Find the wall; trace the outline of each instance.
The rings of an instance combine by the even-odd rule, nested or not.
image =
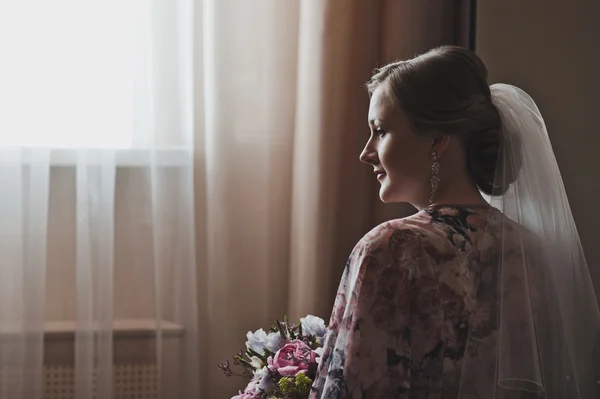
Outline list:
[[[596,210],[600,202],[600,168],[598,164],[600,144],[600,130],[597,120],[600,104],[600,0],[567,1],[563,0],[503,0],[499,1],[479,1],[477,13],[477,51],[489,68],[490,83],[501,82],[514,84],[528,91],[536,101],[545,119],[573,212],[597,292],[600,292],[600,246],[598,242],[598,227],[600,223],[600,213]]]

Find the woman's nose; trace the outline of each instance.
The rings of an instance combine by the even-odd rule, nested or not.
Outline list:
[[[359,157],[359,160],[364,163],[372,165],[376,164],[376,153],[370,145],[370,140],[369,140],[362,151]]]

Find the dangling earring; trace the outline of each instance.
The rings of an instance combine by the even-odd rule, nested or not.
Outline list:
[[[439,161],[437,156],[437,152],[434,151],[432,154],[433,160],[432,166],[431,171],[432,169],[430,184],[431,182],[431,188],[429,202],[431,205],[434,201],[435,195],[437,191],[440,180],[439,175],[440,166]]]

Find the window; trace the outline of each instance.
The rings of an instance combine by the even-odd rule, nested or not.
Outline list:
[[[105,148],[131,148],[133,143],[135,95],[134,75],[136,66],[135,51],[139,26],[140,0],[89,2],[74,0],[20,0],[0,3],[0,147]]]

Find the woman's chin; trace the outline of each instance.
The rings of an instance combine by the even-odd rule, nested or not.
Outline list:
[[[388,192],[390,191],[385,189],[387,188],[383,186],[380,188],[379,195],[380,199],[383,203],[387,203],[398,202],[394,200],[392,193]]]
[[[395,190],[386,183],[388,182],[383,182],[380,188],[379,193],[380,200],[384,203],[393,203],[406,202],[406,200],[398,188],[399,187],[395,187]]]

